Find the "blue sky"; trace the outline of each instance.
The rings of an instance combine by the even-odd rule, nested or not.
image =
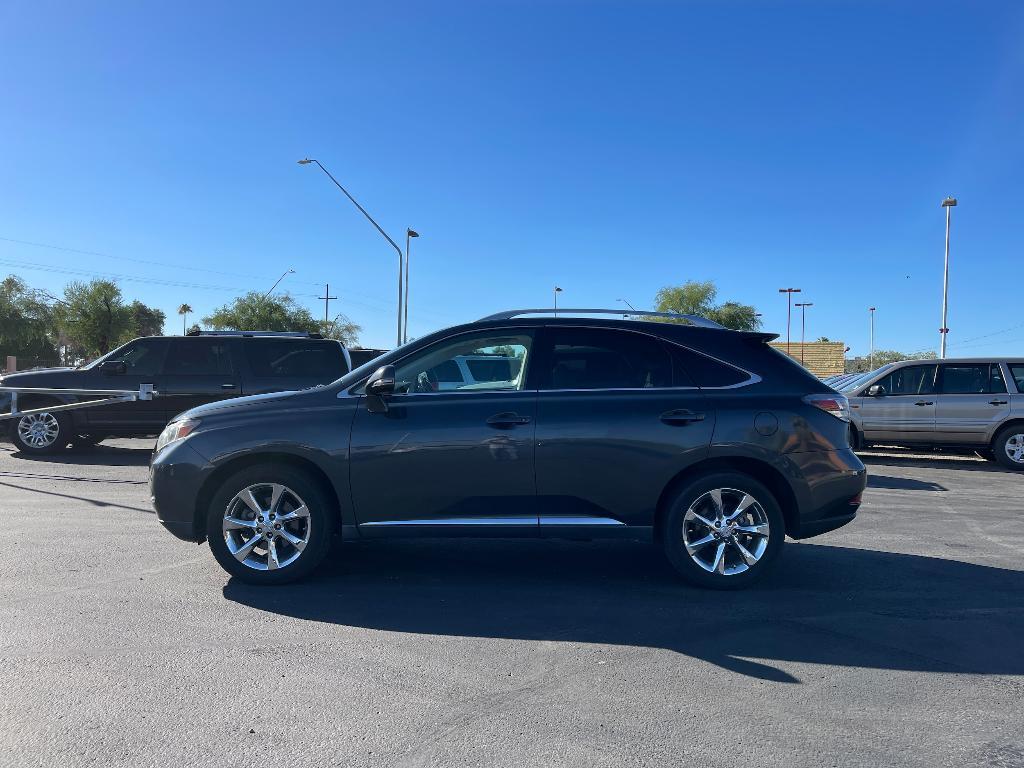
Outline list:
[[[808,310],[808,335],[844,339],[854,355],[868,349],[868,306],[877,306],[876,347],[909,351],[938,348],[945,195],[956,195],[951,265],[950,354],[1024,353],[1021,305],[1024,195],[1024,5],[1017,2],[721,2],[64,3],[3,1],[0,17],[0,273],[17,273],[36,286],[57,292],[67,280],[117,274],[126,295],[163,308],[173,333],[183,300],[201,315],[249,288],[266,290],[287,267],[297,270],[280,285],[319,315],[324,282],[341,298],[331,306],[364,326],[364,344],[393,344],[397,256],[319,170],[295,164],[306,155],[320,159],[398,240],[409,225],[423,234],[413,245],[411,336],[508,307],[549,306],[553,285],[563,287],[562,306],[616,306],[616,298],[649,307],[658,288],[690,279],[716,281],[723,298],[755,304],[768,330],[785,332],[785,300],[778,287],[801,286]]]

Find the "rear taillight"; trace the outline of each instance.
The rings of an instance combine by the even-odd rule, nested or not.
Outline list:
[[[848,400],[845,396],[837,394],[811,394],[804,397],[803,401],[820,409],[829,413],[839,419],[846,421],[850,421],[850,409]]]

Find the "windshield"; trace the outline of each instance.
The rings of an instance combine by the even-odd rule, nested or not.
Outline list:
[[[862,374],[840,385],[836,390],[840,392],[849,392],[854,390],[881,372],[888,369],[891,365],[886,365],[874,370]]]
[[[78,366],[78,369],[83,370],[89,370],[94,368],[104,361],[110,359],[118,359],[117,356],[132,342],[128,342],[91,361]]]

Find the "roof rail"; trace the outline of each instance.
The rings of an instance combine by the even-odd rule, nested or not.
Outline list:
[[[304,331],[286,331],[282,332],[264,331],[252,331],[218,330],[207,331],[201,330],[191,330],[186,335],[190,337],[205,336],[259,337],[295,337],[317,339],[323,338],[320,333]]]
[[[718,323],[698,315],[651,311],[614,309],[555,309],[550,309],[527,309],[511,310],[497,313],[481,318],[480,322],[499,320],[506,320],[525,315],[541,314],[566,315],[613,315],[627,317],[651,317],[668,318],[684,321],[692,325],[705,328],[726,329]]]

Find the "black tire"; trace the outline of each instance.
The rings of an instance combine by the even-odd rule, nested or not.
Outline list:
[[[680,575],[688,581],[698,586],[715,589],[736,589],[748,586],[762,577],[778,557],[785,539],[785,522],[778,502],[765,486],[750,476],[741,473],[723,472],[697,479],[680,489],[672,498],[663,519],[660,534],[663,549],[667,558]],[[753,555],[761,545],[749,546],[763,537],[733,533],[722,550],[726,573],[712,572],[699,565],[688,551],[684,541],[684,521],[693,544],[701,539],[697,537],[701,533],[713,534],[709,529],[704,532],[702,523],[685,520],[688,510],[699,499],[698,514],[712,522],[704,512],[712,502],[704,495],[716,489],[729,489],[723,496],[723,506],[727,515],[735,510],[744,493],[756,500],[757,507],[751,505],[749,513],[742,514],[737,520],[743,520],[749,530],[754,528],[753,524],[762,513],[768,527],[767,541],[757,560],[750,566],[744,561],[740,551],[731,541],[737,541]],[[706,563],[716,555],[722,540],[716,539],[696,550],[696,556]],[[745,570],[739,571],[741,565],[746,566]]]
[[[863,447],[863,440],[859,431],[853,423],[849,423],[849,442],[850,446],[854,451],[859,450]]]
[[[225,480],[213,497],[207,512],[207,537],[212,551],[219,564],[231,575],[247,583],[258,585],[274,585],[287,583],[306,577],[320,564],[330,546],[336,513],[334,505],[319,483],[309,473],[297,468],[272,464],[260,464],[241,470]],[[268,486],[275,483],[285,487],[289,493],[282,494],[277,512],[287,511],[296,497],[308,510],[308,538],[304,547],[293,561],[274,570],[261,570],[246,564],[233,555],[225,538],[224,520],[230,504],[238,511],[246,512],[250,509],[233,501],[238,493],[252,486]],[[260,540],[251,548],[252,561],[266,563],[269,558],[269,548]],[[285,560],[296,551],[284,539],[278,538],[275,542],[275,553],[279,544],[283,547],[281,560]],[[270,492],[269,488],[256,490],[257,502],[269,512],[266,494]],[[243,529],[237,536],[246,538],[243,544],[247,544],[256,534]],[[304,532],[298,520],[291,525],[300,525],[289,532],[300,537]],[[279,535],[266,528],[273,535]]]
[[[13,420],[10,429],[10,439],[19,452],[31,455],[40,455],[53,454],[66,448],[70,440],[70,419],[65,413],[43,413],[39,414],[32,414]],[[52,438],[46,437],[49,442],[42,444],[27,442],[23,438],[21,432],[23,426],[28,429],[34,424],[56,424],[56,433]],[[34,404],[30,402],[20,406],[26,410],[46,406],[46,403]]]
[[[1012,440],[1016,443],[1024,438],[1024,425],[1011,425],[1004,428],[996,435],[992,445],[995,461],[1007,469],[1018,471],[1024,471],[1024,461],[1015,461],[1007,451],[1007,443]]]

